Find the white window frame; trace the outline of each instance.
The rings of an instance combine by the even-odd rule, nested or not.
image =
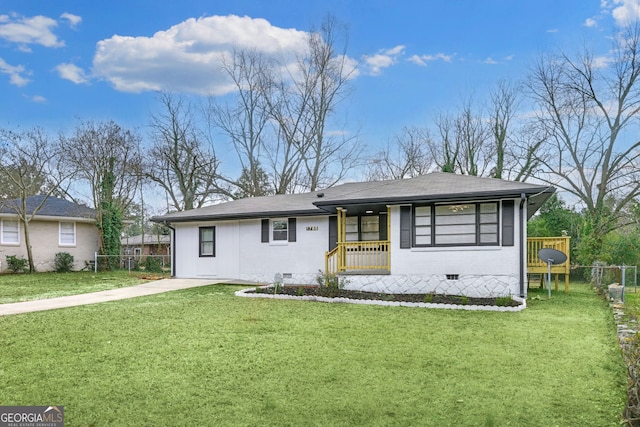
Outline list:
[[[59,224],[59,246],[64,247],[71,247],[76,246],[77,237],[76,228],[76,223],[69,221],[60,221]],[[63,225],[68,225],[70,224],[73,229],[72,238],[72,242],[66,241],[63,240],[63,235],[70,236],[72,233],[63,233]]]
[[[12,220],[2,219],[0,222],[0,244],[6,245],[10,245],[19,246],[20,244],[20,222],[17,220]],[[5,240],[5,233],[7,233],[6,227],[6,223],[15,223],[16,225],[17,231],[10,230],[13,236],[15,232],[16,240]]]
[[[288,227],[289,223],[288,218],[275,218],[270,221],[270,225],[271,243],[278,244],[287,244],[289,239],[289,232]],[[275,228],[276,223],[284,223],[284,229],[280,228],[279,230]],[[280,237],[281,238],[276,238],[276,232],[284,233],[284,238]]]

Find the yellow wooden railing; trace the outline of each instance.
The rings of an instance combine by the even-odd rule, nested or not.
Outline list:
[[[332,274],[343,272],[371,270],[389,271],[390,267],[390,261],[389,240],[382,241],[338,242],[337,247],[326,253],[325,260],[325,272]]]
[[[560,237],[531,237],[527,239],[527,273],[542,274],[548,273],[548,264],[538,257],[539,250],[543,248],[550,248],[558,250],[564,253],[568,257],[565,263],[551,266],[551,273],[555,274],[555,283],[556,291],[558,288],[558,274],[565,274],[565,292],[569,292],[569,278],[571,262],[570,257],[570,236],[562,236]]]

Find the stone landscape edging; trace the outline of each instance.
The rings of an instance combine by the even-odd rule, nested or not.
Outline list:
[[[479,305],[444,304],[428,303],[420,303],[396,301],[368,300],[344,298],[340,297],[336,298],[332,298],[319,296],[296,296],[279,294],[255,293],[255,288],[249,288],[237,291],[236,290],[235,295],[240,297],[259,298],[312,301],[331,303],[343,303],[369,305],[388,306],[396,306],[426,308],[447,309],[474,311],[518,312],[526,309],[526,299],[512,297],[517,301],[521,304],[516,307],[510,307]]]

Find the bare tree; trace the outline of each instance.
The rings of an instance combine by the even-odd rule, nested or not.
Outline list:
[[[97,225],[100,231],[100,252],[105,255],[119,255],[120,237],[123,215],[134,201],[136,193],[141,182],[140,173],[141,168],[140,139],[138,135],[121,127],[113,121],[103,122],[84,121],[79,123],[69,136],[60,135],[60,144],[61,158],[66,167],[75,172],[75,176],[89,188],[94,207],[97,211]],[[109,258],[108,266],[113,266],[113,260]]]
[[[366,172],[367,180],[378,180],[401,179],[414,177],[428,173],[434,167],[434,163],[428,149],[429,135],[427,129],[416,127],[404,127],[399,135],[394,136],[394,143],[387,146],[386,150],[382,151],[371,160]]]
[[[338,43],[346,38],[346,32],[336,19],[330,16],[323,21],[319,31],[312,31],[308,36],[306,53],[298,58],[294,69],[288,69],[285,75],[271,74],[272,81],[266,86],[265,99],[269,115],[277,124],[277,143],[269,154],[272,165],[277,165],[276,193],[284,193],[302,189],[313,191],[319,188],[332,186],[345,176],[348,171],[356,165],[361,151],[355,136],[350,136],[338,129],[331,133],[329,127],[337,107],[347,94],[349,79],[354,70],[346,55],[346,40],[341,51],[337,51]],[[304,174],[299,173],[298,167],[302,167]]]
[[[0,181],[10,184],[11,192],[7,196],[12,199],[0,201],[0,205],[9,208],[14,211],[23,227],[30,273],[36,271],[34,262],[29,229],[30,223],[53,193],[57,192],[67,176],[58,165],[56,153],[56,149],[51,142],[49,137],[42,129],[34,128],[27,131],[18,132],[5,130],[0,131],[0,137],[3,141],[0,145]],[[27,199],[31,196],[41,196],[33,206],[27,206]]]
[[[520,86],[505,80],[499,80],[491,92],[488,111],[490,134],[493,141],[495,156],[495,164],[488,175],[495,178],[503,178],[518,181],[524,181],[532,177],[536,173],[540,160],[546,156],[542,150],[547,136],[534,126],[532,126],[527,119],[518,118],[517,114],[520,103]]]
[[[439,140],[429,140],[430,153],[441,171],[477,176],[486,175],[490,170],[495,152],[495,147],[490,139],[488,127],[481,114],[474,111],[470,100],[466,100],[458,115],[454,116],[443,114],[437,116],[435,121],[439,136]]]
[[[603,236],[621,224],[620,219],[624,210],[640,193],[640,179],[638,164],[640,143],[636,137],[640,115],[640,87],[637,80],[640,75],[640,29],[637,25],[627,28],[616,36],[614,48],[606,64],[587,51],[573,58],[566,54],[542,58],[532,70],[528,86],[539,107],[538,127],[549,136],[549,144],[553,146],[555,155],[540,161],[545,173],[538,177],[574,195],[584,205],[585,219],[584,240],[588,240],[589,244],[584,253],[590,257],[597,256],[601,252]],[[594,260],[582,258],[587,262]]]
[[[242,172],[241,176],[236,180],[229,182],[237,187],[234,196],[241,197],[263,196],[273,192],[268,186],[267,174],[263,166],[263,154],[265,150],[264,140],[269,116],[265,110],[264,89],[267,74],[272,72],[268,62],[256,51],[234,51],[232,58],[223,58],[222,67],[231,80],[236,92],[235,102],[231,104],[219,102],[210,97],[206,111],[207,115],[214,126],[218,127],[231,141],[241,166]]]
[[[220,196],[233,197],[230,188],[220,185],[218,171],[219,163],[212,144],[206,142],[195,123],[195,113],[193,107],[185,99],[166,93],[159,94],[162,112],[152,116],[150,126],[153,143],[149,153],[149,158],[144,167],[144,175],[164,190],[168,197],[169,203],[168,209],[180,211],[198,208]]]

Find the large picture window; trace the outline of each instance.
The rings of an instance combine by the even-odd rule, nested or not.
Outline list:
[[[215,257],[215,227],[199,227],[199,257]]]
[[[498,245],[498,202],[489,202],[487,203],[476,203],[418,206],[413,209],[413,246],[419,246]]]
[[[19,222],[10,220],[2,220],[0,223],[0,243],[5,244],[16,245],[20,243],[19,232]]]

